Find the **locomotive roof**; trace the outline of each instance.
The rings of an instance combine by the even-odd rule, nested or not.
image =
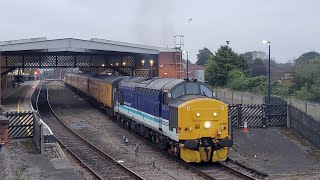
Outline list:
[[[147,77],[127,77],[127,78],[121,81],[120,84],[121,85],[128,87],[134,88],[138,87],[151,89],[160,90],[166,90],[170,89],[174,86],[184,81],[185,80],[180,79],[170,78],[163,78],[153,77],[155,78]]]
[[[90,78],[90,79],[94,79],[103,81],[111,83],[113,83],[126,77],[127,76],[112,76],[105,74],[98,74],[100,75],[95,75]]]
[[[117,81],[126,77],[127,76],[112,76],[105,74],[99,74],[95,75],[86,73],[70,73],[67,75],[74,76],[78,76],[87,77],[87,78],[99,80],[111,83],[113,83]]]
[[[87,74],[83,73],[84,74],[80,73],[69,73],[66,75],[71,76],[76,76],[89,77],[87,78],[94,76],[91,74],[85,73]]]
[[[171,106],[178,108],[180,105],[189,100],[203,98],[209,98],[203,95],[189,95],[187,96],[182,96],[174,100],[170,103],[170,107]],[[214,99],[216,99],[215,97]]]

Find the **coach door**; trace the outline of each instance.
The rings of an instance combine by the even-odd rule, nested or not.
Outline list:
[[[141,109],[141,95],[135,94],[134,95],[134,100],[133,109],[134,107],[137,111],[138,109],[138,114],[140,114],[140,112],[139,112]]]
[[[137,110],[138,108],[140,115],[141,113],[141,95],[138,95],[137,98]]]

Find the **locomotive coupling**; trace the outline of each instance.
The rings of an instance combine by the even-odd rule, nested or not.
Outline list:
[[[186,140],[183,144],[183,148],[189,149],[193,150],[199,148],[199,146],[198,141],[194,140]]]
[[[220,147],[232,147],[233,145],[233,141],[230,139],[219,139],[221,140],[217,140],[216,142],[219,148]]]

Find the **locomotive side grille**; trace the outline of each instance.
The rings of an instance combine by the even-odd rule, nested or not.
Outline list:
[[[170,117],[169,122],[169,130],[172,131],[173,131],[173,128],[177,128],[178,122],[178,109],[173,107],[170,107],[169,110]]]

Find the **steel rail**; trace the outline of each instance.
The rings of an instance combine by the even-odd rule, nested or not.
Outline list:
[[[219,163],[219,165],[227,171],[233,174],[243,178],[245,179],[252,180],[258,180],[258,179],[253,177],[249,175],[239,171],[239,170],[232,168],[223,163]]]
[[[163,154],[171,158],[180,164],[190,169],[194,172],[198,174],[205,179],[214,180],[218,179],[191,164],[189,164],[183,161],[170,153],[169,153],[165,151],[161,151]],[[256,178],[252,177],[249,175],[232,168],[222,163],[211,164],[216,171],[218,167],[229,173],[242,179],[251,180],[259,180]],[[160,149],[160,147],[156,145],[145,139],[142,139],[147,143],[152,146]],[[242,167],[242,168],[247,170],[248,172],[249,170],[249,169]],[[139,134],[133,133],[131,134],[135,135],[137,135]],[[260,175],[260,174],[258,171],[257,173]],[[253,171],[254,170],[250,170],[251,171]],[[136,136],[139,137],[141,136]]]
[[[212,164],[212,169],[213,173],[211,173],[211,174],[215,174],[215,172],[220,169],[216,169],[219,168],[220,168],[224,170],[222,175],[221,173],[217,174],[217,177],[215,176],[210,175],[208,172],[203,172],[205,171],[201,169],[201,164],[200,167],[196,167],[193,165],[189,165],[192,170],[195,171],[206,179],[213,180],[217,180],[219,175],[223,177],[224,178],[226,178],[222,176],[225,175],[224,171],[228,172],[229,173],[234,176],[236,176],[237,180],[239,178],[247,180],[259,180],[255,178],[250,176],[249,175],[237,170],[225,165],[222,163],[218,163],[216,164]]]
[[[88,141],[69,127],[66,123],[62,121],[60,117],[56,114],[51,105],[49,99],[48,92],[49,92],[47,87],[46,98],[46,100],[49,108],[51,112],[58,121],[59,123],[63,125],[63,127],[67,129],[70,133],[78,139],[80,140],[86,145],[100,154],[111,162],[113,163],[132,176],[133,179],[145,179],[139,175],[128,168],[110,156]],[[99,175],[99,172],[97,172],[91,168],[90,169],[90,165],[86,163],[82,160],[84,158],[78,155],[69,148],[68,147],[62,140],[57,138],[57,141],[65,148],[83,165],[96,177],[99,179],[105,179]],[[38,98],[36,103],[37,105],[38,103]]]

